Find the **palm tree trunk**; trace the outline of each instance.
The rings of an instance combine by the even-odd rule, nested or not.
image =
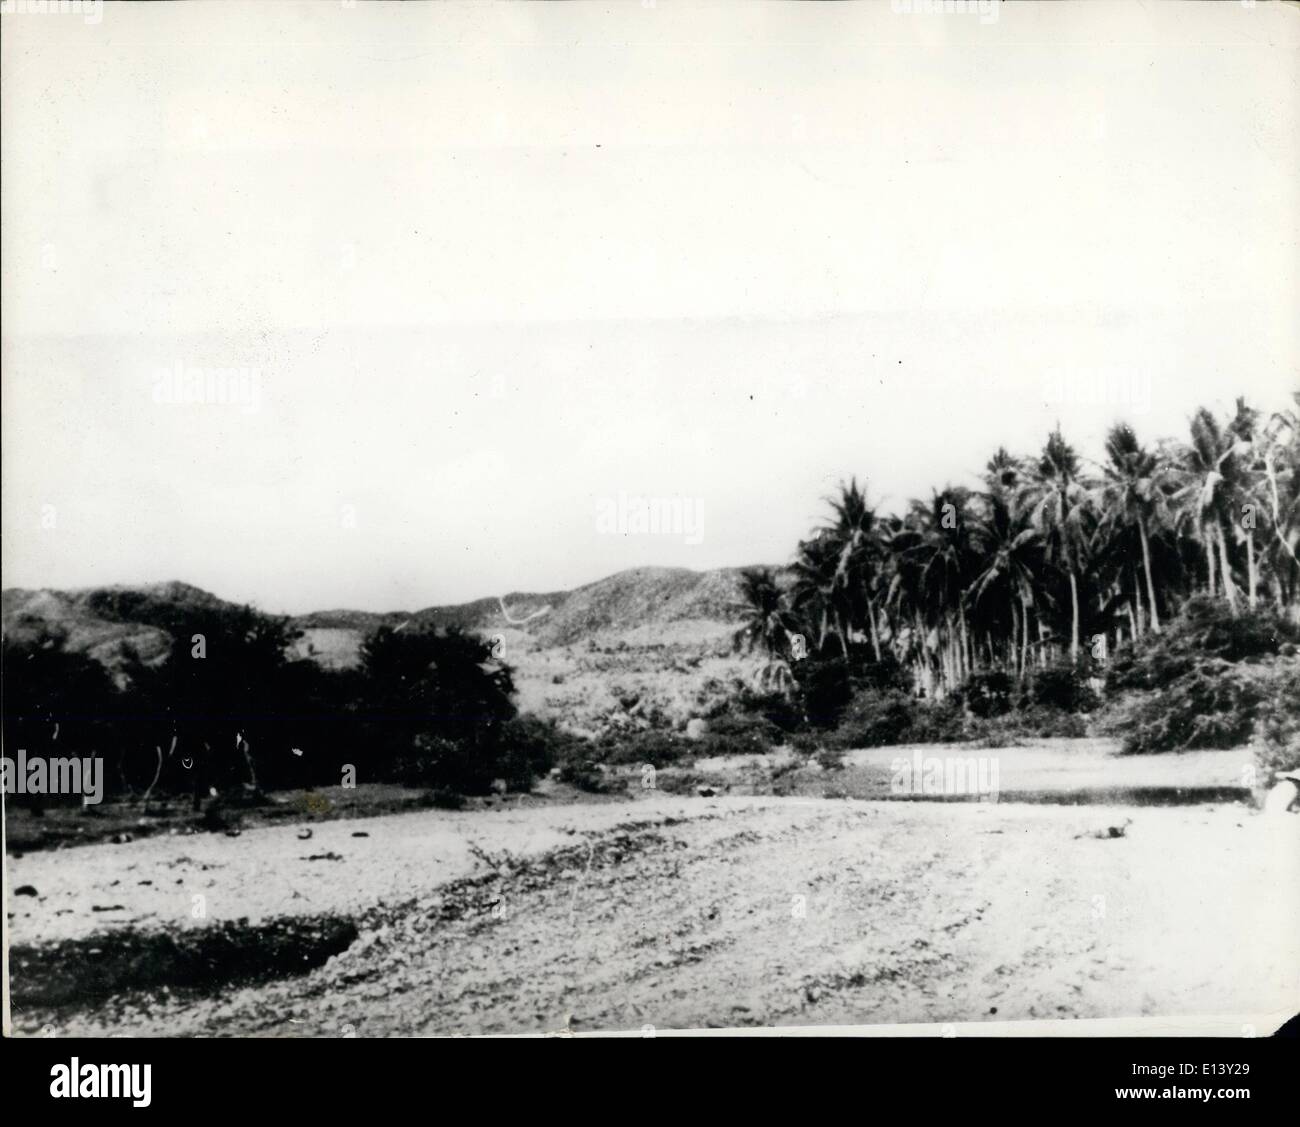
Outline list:
[[[1029,651],[1029,627],[1030,607],[1028,603],[1022,603],[1022,645],[1020,667],[1020,677],[1023,682],[1027,670]]]
[[[1248,597],[1249,605],[1252,610],[1257,607],[1257,579],[1253,540],[1253,533],[1248,529],[1246,542],[1247,550],[1249,592]]]
[[[1077,579],[1074,569],[1070,567],[1069,576],[1071,592],[1072,620],[1070,654],[1072,662],[1077,662],[1079,647],[1079,609]]]
[[[1136,615],[1134,623],[1134,636],[1135,640],[1143,635],[1145,627],[1144,620],[1144,612],[1141,589],[1141,584],[1135,569],[1133,576]]]
[[[1011,614],[1011,633],[1009,650],[1010,666],[1019,678],[1022,672],[1023,666],[1019,665],[1017,660],[1020,629],[1019,616],[1014,593],[1009,598]]]
[[[1158,614],[1156,595],[1152,575],[1148,539],[1145,518],[1139,518],[1138,524],[1143,554],[1144,567],[1148,591],[1151,626],[1154,633],[1160,635],[1161,629]]]
[[[1204,543],[1207,561],[1208,579],[1208,593],[1212,599],[1215,594],[1215,570],[1214,539],[1212,530],[1207,526],[1204,531]]]
[[[973,659],[964,606],[964,601],[959,606],[960,630],[959,644],[963,667],[960,673],[961,679],[968,677],[973,669]]]
[[[872,644],[876,662],[880,663],[882,659],[881,649],[875,609],[873,601],[868,600],[868,609]]]
[[[1216,519],[1215,526],[1215,531],[1219,549],[1222,574],[1222,584],[1230,607],[1234,612],[1237,608],[1237,591],[1231,576],[1230,565],[1226,549],[1226,541],[1221,524]]]
[[[843,618],[837,608],[834,612],[835,625],[836,633],[839,639],[844,658],[848,659],[848,651],[843,622]]]

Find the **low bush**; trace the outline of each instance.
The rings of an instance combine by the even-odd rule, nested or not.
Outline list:
[[[813,758],[823,770],[831,772],[843,770],[845,765],[844,758],[844,749],[832,747],[822,747],[815,752]]]
[[[1262,703],[1257,721],[1255,736],[1256,760],[1266,783],[1271,782],[1273,773],[1300,770],[1300,662],[1289,661],[1276,674],[1272,691]]]
[[[788,744],[794,736],[764,714],[751,712],[741,708],[735,708],[709,720],[707,730],[699,739],[685,743],[685,750],[691,755],[702,757],[767,754],[776,748]]]
[[[959,696],[954,695],[933,703],[919,702],[914,712],[910,729],[907,735],[908,742],[921,743],[938,743],[959,742],[967,737],[967,717]]]
[[[589,793],[609,793],[613,788],[598,765],[589,760],[574,758],[560,764],[558,771],[558,781]]]
[[[960,698],[970,713],[977,717],[984,718],[1004,715],[1015,706],[1019,688],[1012,676],[1003,670],[993,670],[986,672],[978,672],[969,677],[960,692]]]
[[[711,726],[711,730],[725,729],[729,727],[734,731],[741,728],[776,733],[776,740],[780,743],[781,735],[798,731],[805,726],[803,707],[796,697],[783,693],[758,693],[746,688],[734,703],[732,708],[719,714]]]
[[[591,747],[591,758],[597,762],[621,765],[628,765],[648,763],[658,768],[670,765],[695,752],[697,745],[678,733],[656,729],[645,729],[623,733],[613,733],[602,736]]]
[[[986,747],[1014,747],[1031,740],[1047,738],[1080,738],[1089,735],[1088,721],[1081,715],[1044,707],[1030,705],[995,717],[967,719],[966,737]]]
[[[906,693],[895,689],[880,690],[869,688],[857,692],[845,710],[837,728],[828,741],[831,746],[843,749],[887,746],[904,742],[908,739],[919,704]]]
[[[1085,713],[1095,710],[1100,703],[1096,693],[1089,683],[1094,674],[1091,662],[1082,660],[1077,664],[1059,664],[1031,671],[1018,702],[1021,709],[1037,708],[1066,713]]]
[[[1272,695],[1273,670],[1268,664],[1236,664],[1217,658],[1201,658],[1194,666],[1160,691],[1139,697],[1121,714],[1117,728],[1123,739],[1123,751],[1137,754],[1203,748],[1231,748],[1247,743],[1255,730],[1262,706]]]
[[[495,740],[496,777],[502,777],[511,791],[526,791],[530,789],[535,779],[543,775],[581,743],[581,739],[565,731],[554,721],[529,714],[516,717],[501,725]]]

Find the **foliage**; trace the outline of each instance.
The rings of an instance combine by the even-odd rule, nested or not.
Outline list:
[[[1010,711],[1015,705],[1017,693],[1015,681],[1006,671],[999,669],[973,673],[961,687],[959,699],[973,715],[983,718],[1000,716]]]
[[[500,778],[512,789],[524,789],[552,764],[569,739],[550,722],[516,717],[511,671],[493,660],[489,644],[462,632],[378,630],[364,643],[360,669],[335,672],[292,656],[297,633],[285,619],[263,615],[250,608],[192,599],[174,606],[156,600],[145,608],[171,635],[162,660],[147,662],[135,651],[124,651],[120,686],[89,656],[71,652],[57,631],[4,639],[4,743],[40,754],[105,754],[109,761],[108,784],[113,791],[140,795],[190,790],[196,811],[213,787],[226,805],[243,790],[340,783],[346,763],[360,782],[389,780],[462,793],[484,793]],[[132,613],[140,607],[120,605],[126,593],[110,592],[102,614]]]
[[[1263,704],[1259,715],[1255,737],[1257,763],[1269,782],[1271,772],[1283,772],[1300,770],[1300,662],[1289,662],[1277,673],[1272,692]]]
[[[1106,671],[1107,690],[1139,689],[1148,690],[1164,688],[1194,670],[1200,661],[1211,658],[1233,663],[1292,653],[1300,639],[1300,628],[1272,607],[1234,612],[1222,602],[1201,595],[1188,600],[1177,618],[1158,636],[1153,635],[1118,656]]]
[[[1157,693],[1147,694],[1133,703],[1121,726],[1124,752],[1144,753],[1202,748],[1233,748],[1249,741],[1264,703],[1270,696],[1271,667],[1264,665],[1233,664],[1215,657],[1207,657]]]
[[[1061,666],[1087,668],[1089,654],[1111,665],[1112,688],[1142,688],[1189,671],[1186,655],[1143,648],[1159,642],[1184,607],[1184,633],[1205,617],[1209,650],[1230,661],[1248,660],[1277,635],[1294,641],[1300,574],[1300,395],[1295,409],[1264,415],[1241,400],[1226,418],[1204,409],[1194,412],[1185,440],[1144,444],[1130,425],[1119,422],[1107,434],[1103,460],[1095,465],[1072,446],[1058,426],[1036,454],[1017,455],[999,447],[987,464],[982,491],[949,485],[905,506],[900,515],[881,514],[869,501],[866,487],[853,478],[829,499],[828,519],[797,545],[784,604],[779,583],[763,586],[762,620],[813,638],[816,658],[837,654],[846,664],[866,650],[877,664],[897,663],[908,672],[910,691],[935,702],[958,693],[976,716],[1014,709],[998,674],[1030,686],[1019,705],[1086,712],[1095,702]],[[860,680],[843,667],[794,664],[810,723],[820,728],[836,724]],[[1148,667],[1172,659],[1179,664],[1168,672]],[[795,615],[801,626],[789,626],[782,611]]]
[[[858,692],[844,712],[839,725],[831,739],[833,746],[844,748],[857,748],[886,746],[907,742],[912,730],[914,716],[918,706],[917,701],[897,689],[878,690],[869,688]]]
[[[622,734],[609,734],[594,742],[590,750],[591,756],[598,762],[621,765],[650,764],[656,767],[662,767],[675,763],[698,750],[698,746],[677,733],[656,729],[645,729]]]
[[[1024,706],[1066,713],[1086,713],[1094,710],[1099,703],[1095,692],[1089,683],[1089,667],[1085,662],[1076,665],[1060,664],[1035,670],[1029,675],[1022,701]]]

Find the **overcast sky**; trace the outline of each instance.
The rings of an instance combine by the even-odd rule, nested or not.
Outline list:
[[[1182,433],[1197,404],[1226,408],[1237,394],[1276,407],[1299,382],[1298,12],[1273,5],[1002,5],[990,14],[900,15],[889,6],[384,6],[286,3],[104,7],[102,17],[12,12],[3,18],[3,555],[5,586],[64,587],[178,578],[273,611],[415,608],[515,590],[558,590],[641,564],[705,567],[786,561],[838,477],[859,474],[888,509],[949,480],[968,484],[997,445],[1032,451],[1055,422],[1091,457],[1111,421],[1126,416],[1146,438]],[[698,534],[610,532],[597,518],[621,497],[681,499]],[[226,371],[227,402],[172,402],[198,372]]]

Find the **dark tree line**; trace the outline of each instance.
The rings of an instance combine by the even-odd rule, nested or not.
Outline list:
[[[299,634],[286,619],[267,616],[245,606],[170,609],[164,627],[170,640],[162,659],[149,661],[125,647],[113,672],[87,655],[70,650],[62,633],[51,627],[3,640],[4,738],[7,756],[22,748],[31,756],[103,756],[110,791],[143,799],[162,794],[189,794],[196,810],[208,795],[253,794],[284,787],[396,781],[469,793],[486,791],[498,777],[519,788],[548,764],[529,723],[516,718],[511,669],[493,658],[490,644],[457,630],[379,629],[364,642],[359,668],[332,671],[293,653]]]

